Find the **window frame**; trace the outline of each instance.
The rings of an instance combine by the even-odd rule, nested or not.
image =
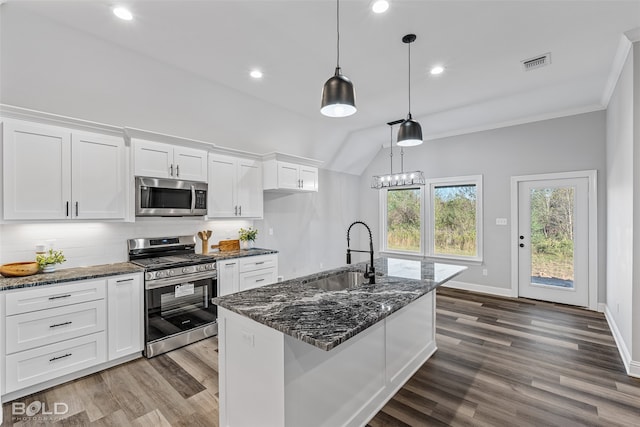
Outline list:
[[[483,260],[483,175],[469,175],[465,176],[426,179],[425,185],[415,185],[380,189],[379,201],[380,235],[379,247],[381,255],[395,255],[407,258],[421,258],[425,257],[474,264],[481,264]],[[476,256],[468,256],[441,254],[435,254],[435,188],[442,185],[453,186],[474,185],[476,189]],[[421,198],[420,209],[421,227],[420,252],[413,252],[388,249],[387,244],[387,191],[419,189]]]

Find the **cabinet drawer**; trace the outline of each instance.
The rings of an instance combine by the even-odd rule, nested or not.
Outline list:
[[[98,300],[84,303],[10,316],[6,317],[6,352],[9,354],[66,340],[102,331],[105,329],[105,300]]]
[[[106,341],[104,332],[90,335],[13,354],[6,357],[6,388],[4,392],[8,393],[84,369],[106,361]]]
[[[6,314],[7,316],[39,310],[58,307],[105,298],[105,279],[95,279],[97,280],[80,281],[62,285],[55,285],[40,287],[36,287],[26,290],[19,290],[6,294]]]
[[[251,271],[254,271],[260,269],[276,267],[277,263],[277,255],[273,254],[268,255],[252,256],[249,257],[239,258],[239,269],[240,273]]]
[[[252,272],[246,272],[240,274],[239,282],[239,290],[241,291],[258,287],[274,283],[276,282],[276,273],[274,268],[270,268],[268,269],[263,269]]]

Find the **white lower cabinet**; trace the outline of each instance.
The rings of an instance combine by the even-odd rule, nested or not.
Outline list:
[[[106,343],[104,331],[94,334],[80,337],[6,356],[6,384],[5,391],[9,393],[72,373],[82,369],[90,367],[106,361]]]
[[[144,305],[143,296],[144,288],[140,274],[113,277],[107,280],[108,329],[108,355],[110,361],[125,356],[142,351],[144,343],[143,324]]]
[[[5,372],[3,394],[11,399],[33,393],[70,379],[87,374],[89,369],[99,370],[116,363],[140,356],[143,344],[143,284],[142,273],[101,278],[8,291],[4,294],[3,320],[4,324],[4,355]]]
[[[277,254],[267,254],[217,261],[219,296],[221,296],[274,283],[277,281],[278,267],[278,261]]]

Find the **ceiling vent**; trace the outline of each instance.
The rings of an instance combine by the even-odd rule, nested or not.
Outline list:
[[[523,71],[528,71],[546,66],[551,64],[551,53],[544,53],[546,54],[539,55],[535,57],[521,61],[523,66]]]

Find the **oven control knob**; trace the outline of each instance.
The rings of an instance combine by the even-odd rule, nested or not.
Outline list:
[[[145,279],[148,280],[153,280],[154,276],[154,273],[150,272],[147,272],[145,275]]]
[[[188,273],[189,271],[190,270],[186,267],[185,266],[182,270],[183,273]]]

